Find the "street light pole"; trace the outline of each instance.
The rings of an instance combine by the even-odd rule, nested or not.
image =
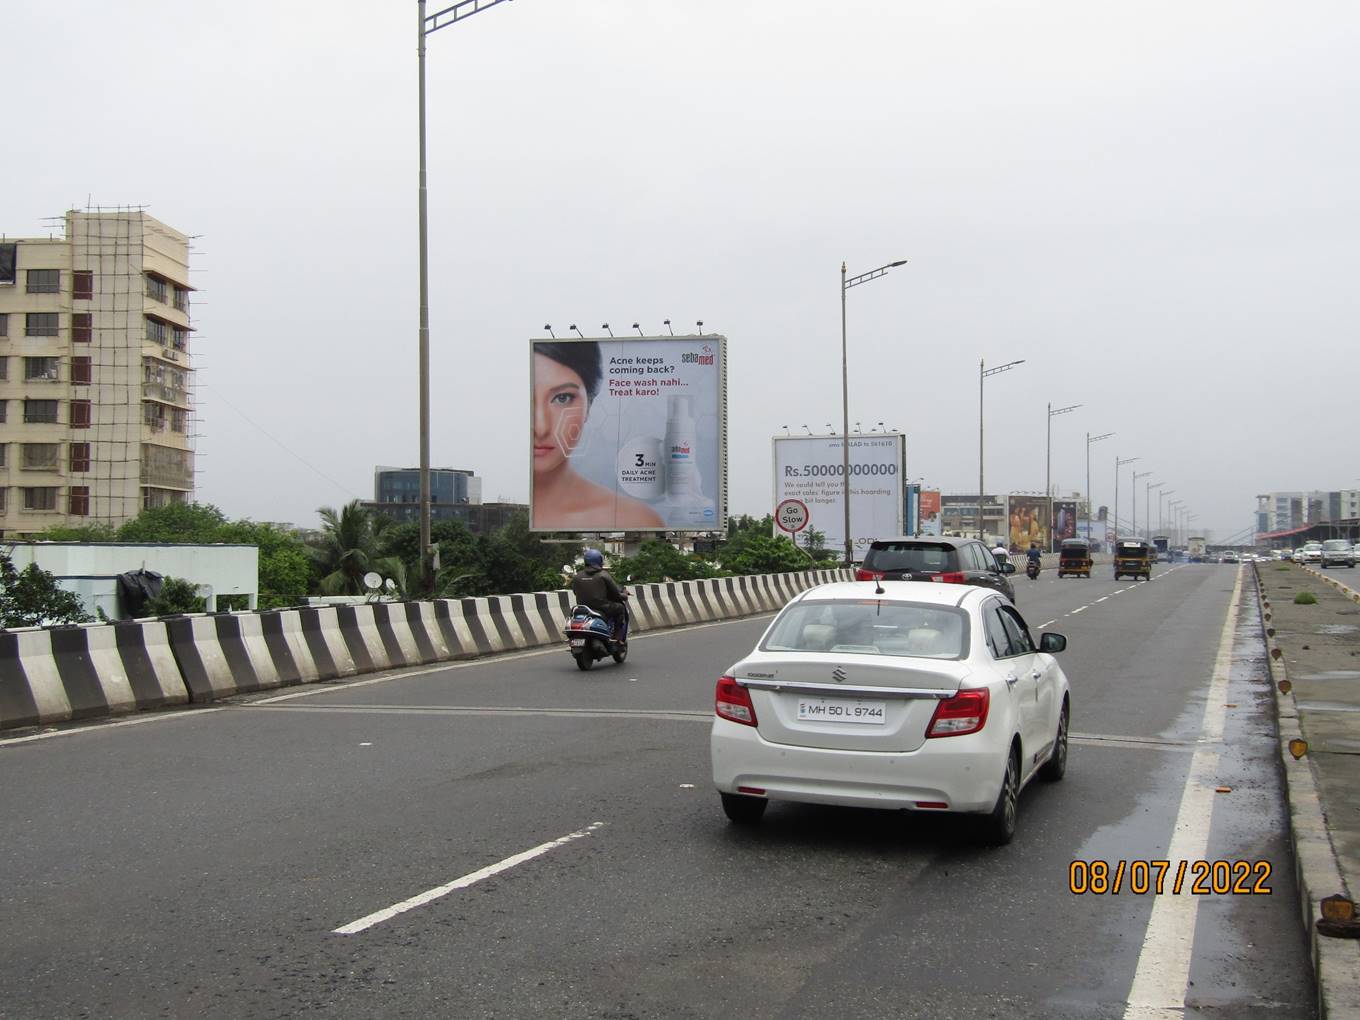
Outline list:
[[[979,370],[979,476],[977,514],[978,540],[984,540],[984,515],[983,510],[984,490],[984,416],[983,411],[984,378],[1004,372],[1024,363],[1025,359],[1020,359],[989,369],[985,369],[985,359],[980,359]]]
[[[1052,505],[1051,464],[1051,421],[1054,416],[1070,412],[1084,406],[1080,404],[1054,409],[1050,401],[1047,406],[1046,463],[1046,482],[1045,495],[1048,502],[1050,546],[1049,552],[1055,551],[1057,540],[1053,534]]]
[[[1176,490],[1165,489],[1159,492],[1159,513],[1158,518],[1159,522],[1158,531],[1164,533],[1166,529],[1165,512],[1165,508],[1163,502],[1167,497],[1173,494]]]
[[[844,261],[841,267],[841,281],[842,359],[843,419],[842,439],[843,451],[842,475],[845,542],[845,566],[853,565],[853,541],[851,529],[850,488],[851,478],[849,448],[848,383],[848,352],[846,302],[847,291],[853,287],[885,275],[891,269],[906,264],[907,260],[903,259],[885,265],[866,273],[847,278],[847,267]]]
[[[1093,443],[1112,437],[1116,434],[1112,432],[1093,437],[1087,431],[1086,436],[1086,477],[1087,525],[1086,534],[1088,545],[1091,541],[1091,525],[1094,506],[1091,491],[1090,458],[1090,448]]]
[[[1166,507],[1169,526],[1171,530],[1172,544],[1178,548],[1182,545],[1179,534],[1179,508],[1182,504],[1182,500],[1169,500]]]
[[[1168,483],[1163,482],[1161,483],[1147,483],[1145,494],[1145,528],[1149,533],[1147,537],[1151,539],[1150,493],[1154,489],[1160,489]]]
[[[1115,539],[1117,542],[1119,532],[1118,515],[1119,503],[1118,505],[1119,470],[1123,465],[1132,463],[1140,459],[1136,457],[1121,459],[1116,454],[1115,475],[1115,488],[1113,512],[1113,520]]]
[[[1130,538],[1137,538],[1136,511],[1136,483],[1141,478],[1147,477],[1153,473],[1150,471],[1141,472],[1133,471],[1131,481],[1131,515]]]
[[[419,571],[422,587],[428,589],[432,583],[430,550],[431,535],[429,329],[428,280],[428,212],[427,195],[425,39],[431,33],[487,9],[506,0],[461,0],[427,17],[425,0],[418,0],[418,235],[419,239],[418,332],[420,502]]]

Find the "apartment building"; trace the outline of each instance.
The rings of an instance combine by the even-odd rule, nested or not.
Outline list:
[[[148,507],[192,501],[194,485],[190,295],[187,236],[136,209],[70,211],[62,218],[63,237],[16,238],[0,235],[0,534],[9,537],[35,536],[54,526],[105,523],[117,527]]]
[[[1256,531],[1261,534],[1300,528],[1324,522],[1353,521],[1360,519],[1360,490],[1349,489],[1343,490],[1281,491],[1257,495]]]

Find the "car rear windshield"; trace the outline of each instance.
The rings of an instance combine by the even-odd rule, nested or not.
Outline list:
[[[902,542],[898,543],[876,543],[867,551],[863,568],[878,571],[936,571],[941,572],[957,570],[957,554],[953,548],[933,543]]]
[[[966,655],[969,631],[967,613],[960,609],[935,605],[874,600],[852,601],[802,601],[788,607],[777,619],[760,647],[765,652],[841,652],[941,659],[961,659]]]
[[[1328,540],[1322,543],[1322,548],[1326,550],[1343,551],[1348,551],[1352,548],[1351,544],[1343,540]]]

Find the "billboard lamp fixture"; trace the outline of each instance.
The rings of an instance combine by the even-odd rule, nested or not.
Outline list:
[[[600,327],[605,330],[609,333],[610,337],[613,338],[612,331],[608,323],[605,323]]]
[[[583,339],[585,338],[575,323],[570,325],[569,329],[577,332],[580,337]]]
[[[663,323],[668,329],[671,336],[674,336],[673,328],[671,328],[671,319],[665,319]]]
[[[552,324],[545,324],[543,328],[548,332],[553,339],[555,339],[555,334],[551,325]]]
[[[703,320],[697,320],[696,324],[699,330],[699,335],[703,336],[703,327],[704,325]]]
[[[638,331],[640,336],[644,335],[639,323],[636,322],[632,324],[632,328]]]

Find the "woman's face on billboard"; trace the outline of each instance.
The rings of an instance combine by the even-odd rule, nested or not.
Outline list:
[[[580,437],[589,409],[587,391],[582,379],[573,369],[540,354],[534,354],[533,469],[535,473],[551,471],[562,466],[573,451]]]

